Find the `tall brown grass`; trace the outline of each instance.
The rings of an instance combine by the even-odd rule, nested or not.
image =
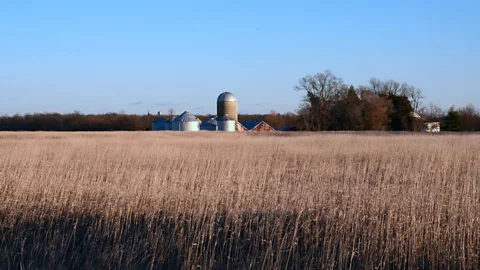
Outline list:
[[[302,136],[257,136],[209,133],[187,134],[167,133],[0,133],[0,269],[61,268],[119,268],[123,269],[194,268],[218,269],[259,268],[269,269],[300,268],[326,269],[445,268],[480,268],[480,135],[452,135],[444,136],[365,134],[309,134]]]

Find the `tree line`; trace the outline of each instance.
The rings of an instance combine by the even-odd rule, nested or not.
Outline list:
[[[147,116],[141,115],[131,115],[114,113],[100,114],[96,115],[92,114],[83,114],[79,112],[65,114],[53,113],[39,113],[22,115],[6,116],[0,117],[0,131],[93,131],[140,130],[147,128]]]
[[[308,75],[300,79],[294,90],[304,92],[304,98],[296,113],[290,113],[280,114],[272,110],[270,114],[263,114],[239,115],[239,121],[262,120],[279,130],[288,125],[293,130],[313,131],[338,130],[366,131],[372,130],[412,131],[422,129],[424,122],[440,122],[442,131],[480,131],[480,111],[471,104],[459,109],[452,106],[447,112],[433,104],[424,107],[422,103],[424,97],[421,90],[406,83],[400,83],[394,80],[382,80],[375,78],[370,79],[367,85],[354,86],[345,84],[343,80],[328,70],[313,75]],[[147,130],[151,129],[151,124],[158,116],[148,114],[141,115],[117,113],[97,114],[83,114],[78,111],[66,114],[52,113],[41,113],[0,117],[0,131],[122,131]],[[200,120],[204,121],[213,115],[199,115]],[[169,114],[163,117],[168,119],[174,115],[174,111],[170,109]]]
[[[123,131],[150,130],[152,122],[160,116],[156,115],[142,115],[115,113],[99,114],[83,114],[79,112],[65,114],[53,113],[39,113],[22,115],[4,116],[0,116],[0,131]],[[269,114],[259,114],[239,115],[239,121],[264,120],[278,130],[287,125],[295,126],[297,122],[298,116],[292,113],[284,114],[278,114],[273,112]],[[205,121],[213,115],[199,115],[200,120]],[[169,119],[174,116],[174,111],[170,114],[161,116]]]
[[[341,79],[327,69],[326,71],[303,77],[295,87],[295,90],[303,92],[305,95],[298,112],[299,117],[298,128],[302,130],[316,131],[331,130],[378,130],[409,131],[422,130],[424,122],[440,122],[443,131],[480,131],[480,112],[472,104],[458,110],[453,106],[446,112],[431,103],[427,108],[422,106],[423,95],[420,89],[406,83],[400,83],[394,80],[381,80],[373,77],[367,85],[349,86]]]

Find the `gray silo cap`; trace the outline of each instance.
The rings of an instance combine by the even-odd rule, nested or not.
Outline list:
[[[180,115],[180,116],[176,118],[176,121],[185,122],[201,122],[196,116],[191,113],[187,111],[186,111]]]
[[[216,125],[218,124],[217,121],[218,120],[214,118],[216,117],[212,117],[205,122],[206,123]]]
[[[234,119],[227,115],[222,116],[220,119],[216,119],[219,121],[233,121]]]
[[[221,94],[220,94],[217,99],[217,102],[237,102],[237,100],[235,96],[231,93],[229,92],[225,92]]]

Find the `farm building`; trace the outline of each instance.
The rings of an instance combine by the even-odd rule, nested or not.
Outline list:
[[[233,120],[238,121],[238,102],[237,98],[231,93],[229,92],[225,92],[221,94],[220,94],[217,99],[217,116],[221,118],[222,117],[226,115],[229,115]]]
[[[177,117],[174,117],[168,121],[164,119],[157,118],[158,122],[152,123],[152,130],[163,130],[186,131],[196,131],[200,130],[213,131],[237,131],[238,105],[238,101],[232,93],[228,92],[222,92],[217,99],[217,116],[209,119],[204,123],[202,124],[201,120],[191,113],[186,111]]]
[[[172,125],[175,119],[175,117],[173,117],[167,121],[165,127],[166,125],[166,130],[172,130]]]
[[[212,117],[207,120],[208,121],[203,122],[200,126],[200,130],[211,131],[217,131],[218,129],[218,123],[215,117]]]
[[[410,115],[412,118],[417,119],[422,119],[422,118],[419,114],[415,112],[411,112]]]
[[[163,117],[158,117],[157,119],[153,121],[152,126],[152,130],[155,131],[159,131],[168,130],[167,125],[167,120]]]
[[[191,113],[187,111],[185,111],[180,115],[172,121],[172,130],[185,131],[199,131],[201,122],[196,116]]]
[[[219,131],[234,132],[236,131],[236,122],[233,118],[228,115],[224,115],[224,116],[217,118],[218,124],[218,129]]]
[[[423,131],[426,132],[432,133],[436,133],[440,132],[440,122],[428,122],[424,124],[424,126]]]
[[[176,117],[172,117],[169,121],[162,117],[157,118],[152,125],[152,130],[162,130],[185,131],[197,131],[201,130],[210,131],[225,131],[229,132],[242,131],[275,131],[275,129],[263,121],[256,121],[238,122],[238,100],[231,92],[222,92],[217,99],[217,113],[216,117],[212,117],[203,123],[202,124],[201,120],[191,113],[187,111]]]
[[[236,122],[236,130],[240,132],[244,132],[248,131],[240,122]]]
[[[256,131],[256,132],[260,131],[264,132],[265,131],[275,131],[275,129],[269,125],[264,121],[243,121],[245,122],[241,122],[241,124],[245,129],[247,131]]]

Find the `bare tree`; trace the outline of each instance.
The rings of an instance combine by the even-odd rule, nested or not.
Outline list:
[[[423,108],[420,110],[421,116],[427,120],[428,121],[437,121],[441,119],[445,116],[445,112],[438,106],[432,103],[430,103],[428,107]]]
[[[475,107],[473,104],[469,104],[463,108],[460,108],[458,111],[460,115],[461,120],[460,123],[461,130],[466,131],[475,131],[480,130],[480,113]]]
[[[313,95],[318,98],[322,101],[328,101],[337,100],[344,96],[348,90],[342,79],[337,77],[331,72],[331,71],[327,70],[323,73],[318,73],[314,75],[309,75],[302,78],[299,83],[295,88],[298,91],[305,91],[308,93]]]
[[[282,128],[285,124],[285,118],[280,115],[279,113],[272,109],[269,115],[266,115],[265,119],[267,123],[277,129],[278,129]]]
[[[168,111],[169,116],[174,116],[175,114],[175,110],[173,108],[169,108]]]
[[[325,70],[324,72],[306,76],[300,79],[299,83],[294,90],[307,92],[304,98],[304,105],[301,111],[308,112],[308,115],[303,116],[308,119],[310,128],[314,130],[326,130],[330,120],[330,111],[334,104],[345,96],[348,90],[342,79],[337,77],[329,70]]]
[[[387,95],[404,96],[408,97],[415,112],[418,111],[421,104],[421,101],[424,97],[422,93],[421,89],[415,87],[406,83],[405,82],[401,84],[393,79],[383,81],[376,78],[372,78],[369,82],[369,86],[360,86],[361,88],[369,90],[378,95]]]
[[[377,95],[401,95],[405,92],[404,89],[405,84],[401,84],[398,82],[392,79],[383,81],[379,79],[375,78],[371,78],[369,82],[369,90],[371,91]]]
[[[385,97],[381,97],[372,90],[367,87],[360,86],[359,89],[360,93],[361,105],[361,114],[362,118],[361,123],[361,128],[364,130],[386,130],[390,125],[390,121],[388,116],[388,112],[392,105],[390,100]]]
[[[382,87],[381,89],[382,93],[389,95],[400,95],[401,93],[401,86],[399,82],[395,81],[390,79],[391,80],[387,80],[382,83]]]
[[[369,86],[359,86],[359,88],[365,88],[364,90],[370,89],[368,90],[370,90],[374,93],[378,95],[379,94],[380,94],[382,86],[382,81],[376,78],[371,78],[369,81]]]
[[[418,112],[419,108],[421,104],[421,101],[424,97],[422,92],[421,89],[417,88],[413,86],[408,86],[406,89],[406,94],[409,98],[414,112]]]

